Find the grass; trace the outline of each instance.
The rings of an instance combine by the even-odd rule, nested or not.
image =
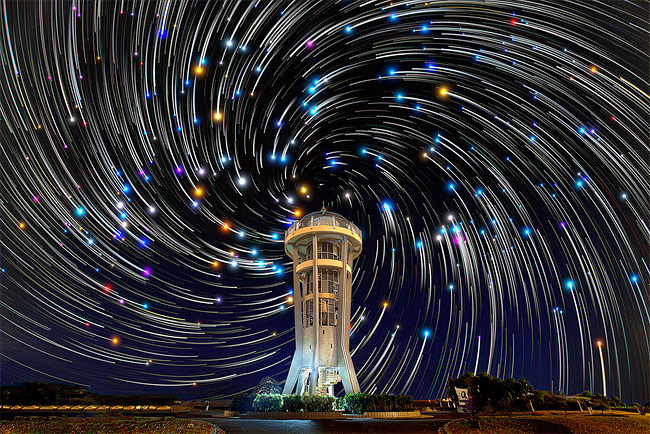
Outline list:
[[[447,426],[452,433],[465,433],[470,434],[491,433],[570,433],[591,434],[595,433],[622,434],[650,433],[650,417],[625,412],[611,411],[606,411],[604,415],[599,414],[591,415],[587,413],[573,412],[560,412],[542,411],[533,413],[520,413],[510,416],[492,415],[480,417],[481,430],[469,426],[468,420],[464,419],[454,421]]]
[[[104,416],[83,418],[53,417],[44,417],[33,417],[17,418],[12,421],[2,421],[0,433],[6,434],[119,434],[211,434],[214,426],[207,422],[185,419],[178,419],[171,417],[108,417]],[[224,433],[219,428],[216,433]]]

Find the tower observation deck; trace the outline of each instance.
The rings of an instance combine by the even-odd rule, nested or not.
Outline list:
[[[293,260],[294,310],[296,348],[284,388],[283,393],[333,395],[334,385],[341,380],[346,393],[359,393],[360,389],[349,351],[349,342],[353,261],[361,253],[362,247],[361,233],[357,226],[338,214],[328,211],[324,207],[321,211],[308,214],[292,225],[285,233],[285,251]]]

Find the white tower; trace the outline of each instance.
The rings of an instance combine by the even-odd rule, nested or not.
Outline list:
[[[338,214],[327,211],[324,207],[321,211],[309,214],[291,226],[285,233],[285,251],[293,260],[294,311],[296,348],[284,388],[283,393],[333,395],[334,384],[342,381],[346,393],[359,393],[360,389],[349,351],[352,269],[353,261],[362,251],[361,234],[358,227]]]

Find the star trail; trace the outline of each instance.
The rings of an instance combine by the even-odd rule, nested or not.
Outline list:
[[[286,229],[301,216],[325,206],[360,226],[364,249],[354,266],[350,348],[362,390],[371,393],[409,394],[424,399],[444,397],[447,379],[471,371],[529,380],[535,388],[573,394],[586,389],[616,395],[625,400],[648,401],[650,369],[650,106],[648,2],[641,1],[474,1],[223,1],[2,2],[0,41],[1,181],[1,330],[2,384],[35,380],[81,384],[103,392],[173,394],[188,398],[226,397],[254,386],[265,375],[284,381],[294,349],[291,261],[282,248]],[[601,341],[605,376],[598,356]]]

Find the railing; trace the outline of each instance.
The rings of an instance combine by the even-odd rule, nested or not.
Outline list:
[[[346,220],[336,216],[330,215],[325,216],[311,217],[308,219],[304,218],[296,222],[285,231],[285,239],[291,235],[297,230],[305,227],[318,226],[332,226],[333,228],[338,227],[346,228],[356,235],[361,237],[361,232],[356,225]]]

